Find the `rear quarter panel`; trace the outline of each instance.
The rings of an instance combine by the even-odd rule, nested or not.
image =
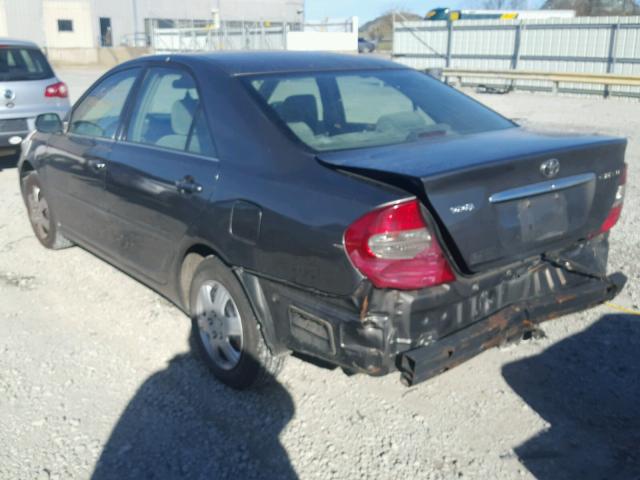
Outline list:
[[[348,225],[375,206],[410,196],[402,190],[341,172],[321,165],[312,153],[306,152],[284,135],[264,114],[237,78],[199,72],[199,78],[207,78],[207,85],[203,85],[208,115],[220,157],[220,176],[209,207],[191,236],[209,240],[227,263],[248,269],[266,277],[333,295],[349,295],[356,289],[362,278],[352,266],[343,248],[343,234]],[[241,238],[232,231],[231,222],[234,206],[254,205],[260,213],[248,215],[258,223],[255,238]]]

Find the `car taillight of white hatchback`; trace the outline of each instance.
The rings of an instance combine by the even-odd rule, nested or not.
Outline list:
[[[434,234],[430,231],[423,218],[418,200],[412,199],[376,209],[362,216],[347,228],[344,237],[345,249],[354,266],[378,288],[391,288],[409,290],[430,287],[454,281],[455,276]]]
[[[68,98],[68,89],[67,85],[63,82],[58,82],[47,86],[45,90],[45,97],[49,97]]]

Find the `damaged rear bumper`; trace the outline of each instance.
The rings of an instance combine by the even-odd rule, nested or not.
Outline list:
[[[421,382],[452,368],[488,349],[521,336],[528,331],[534,330],[537,324],[556,317],[592,307],[612,299],[623,289],[627,277],[620,273],[616,273],[603,280],[593,280],[580,286],[551,297],[521,303],[505,308],[494,314],[463,329],[438,340],[432,344],[406,351],[399,355],[398,365],[403,383],[409,386]]]
[[[603,235],[558,252],[550,252],[547,259],[541,257],[466,278],[461,277],[452,283],[414,291],[372,288],[358,292],[351,297],[331,297],[249,275],[241,277],[262,322],[265,339],[274,353],[293,351],[307,354],[351,371],[378,376],[399,370],[404,384],[413,385],[449,369],[492,347],[537,329],[537,324],[559,316],[589,308],[614,298],[624,286],[627,277],[619,273],[605,277],[608,252],[608,235]]]

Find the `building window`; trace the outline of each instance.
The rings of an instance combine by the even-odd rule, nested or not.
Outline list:
[[[67,19],[60,19],[57,21],[58,25],[58,31],[61,32],[73,32],[73,20]]]

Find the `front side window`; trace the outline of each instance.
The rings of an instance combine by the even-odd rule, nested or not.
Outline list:
[[[134,108],[127,132],[127,141],[206,155],[213,155],[213,146],[195,82],[191,75],[184,71],[173,68],[152,68],[146,76],[142,84],[141,92]]]
[[[14,47],[0,47],[0,81],[37,80],[48,79],[53,77],[53,73],[46,59],[40,50],[34,48]]]
[[[409,69],[343,72],[330,72],[290,74],[274,74],[246,77],[243,81],[275,119],[305,145],[316,151],[326,151],[406,143],[438,137],[469,134],[514,127],[513,123],[457,91],[426,75]]]
[[[96,86],[89,93],[73,111],[69,127],[69,132],[81,135],[104,138],[113,138],[120,123],[120,116],[130,91],[140,70],[139,68],[133,68],[116,73],[106,78]]]

